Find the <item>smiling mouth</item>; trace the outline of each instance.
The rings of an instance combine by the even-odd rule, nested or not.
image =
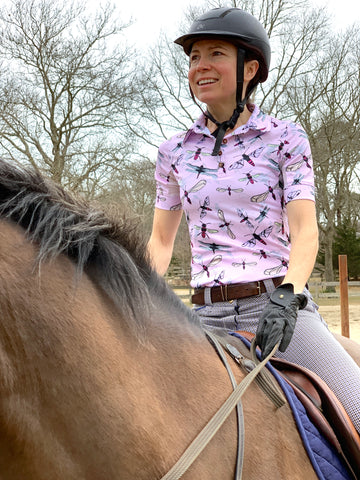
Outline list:
[[[216,80],[212,79],[202,79],[204,80],[200,80],[197,82],[199,86],[210,84],[216,83]]]

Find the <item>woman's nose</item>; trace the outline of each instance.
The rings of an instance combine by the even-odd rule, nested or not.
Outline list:
[[[209,60],[205,57],[201,57],[198,62],[196,66],[198,71],[202,71],[211,69]]]

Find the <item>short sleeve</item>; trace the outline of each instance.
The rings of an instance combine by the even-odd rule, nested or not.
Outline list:
[[[299,124],[290,124],[288,130],[288,134],[283,141],[282,148],[282,159],[281,166],[283,186],[285,204],[293,200],[300,199],[306,199],[315,201],[314,174],[311,150],[308,138],[305,132]]]
[[[155,207],[166,210],[171,210],[180,209],[181,207],[180,191],[179,186],[174,174],[174,168],[172,165],[172,156],[170,151],[169,153],[169,142],[164,142],[159,148],[155,171],[156,191]]]

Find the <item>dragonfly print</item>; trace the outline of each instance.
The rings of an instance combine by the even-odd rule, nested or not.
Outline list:
[[[203,269],[199,272],[195,273],[192,277],[193,280],[197,280],[205,274],[209,277],[210,277],[210,268],[217,265],[217,264],[221,262],[222,258],[222,256],[220,255],[216,255],[211,259],[209,263],[206,264],[202,263],[200,265]]]
[[[230,228],[231,222],[227,222],[225,218],[223,210],[219,209],[218,212],[218,216],[221,222],[222,222],[219,226],[219,228],[224,229],[226,229],[226,232],[228,236],[232,239],[235,239],[236,237],[232,230]]]
[[[247,241],[243,243],[243,246],[255,247],[257,245],[257,241],[258,242],[264,245],[268,243],[263,239],[266,238],[271,234],[273,227],[272,225],[271,225],[259,233],[256,232],[256,230],[252,233],[250,234],[252,238],[251,238]],[[246,235],[244,236],[248,236],[250,235]]]
[[[186,198],[186,201],[190,204],[192,204],[192,200],[190,198],[190,194],[197,192],[203,188],[204,188],[206,184],[206,180],[200,180],[195,184],[188,190],[184,189],[184,202]],[[182,203],[171,206],[171,210],[180,210],[182,207]]]

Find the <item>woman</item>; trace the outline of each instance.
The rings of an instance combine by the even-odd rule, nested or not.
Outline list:
[[[209,327],[253,332],[265,358],[280,340],[276,355],[302,365],[316,372],[333,390],[346,409],[356,428],[360,433],[360,370],[329,332],[307,290],[306,283],[313,269],[318,247],[318,234],[314,195],[314,182],[311,153],[307,137],[300,125],[270,117],[248,100],[257,84],[267,79],[270,62],[270,44],[265,30],[253,16],[237,8],[218,8],[205,13],[194,22],[189,33],[175,40],[189,57],[189,84],[192,97],[208,107],[188,131],[175,136],[160,146],[155,176],[157,184],[157,198],[152,231],[148,246],[155,269],[162,275],[166,272],[171,259],[175,237],[184,210],[191,238],[193,302],[203,324]]]

